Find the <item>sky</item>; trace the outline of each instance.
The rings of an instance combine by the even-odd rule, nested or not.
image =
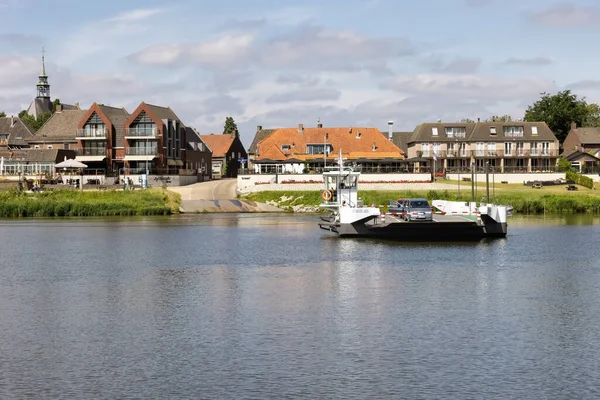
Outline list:
[[[388,120],[393,120],[395,131],[412,131],[418,123],[440,120],[450,122],[508,114],[521,119],[526,108],[540,97],[540,93],[568,89],[591,102],[600,102],[600,54],[594,45],[600,41],[600,5],[597,1],[509,0],[305,0],[301,1],[233,0],[105,0],[97,3],[78,0],[0,0],[0,110],[15,115],[33,100],[43,45],[52,97],[86,108],[95,102],[134,110],[141,101],[171,107],[183,122],[204,134],[222,132],[226,116],[232,116],[237,122],[243,143],[248,148],[258,125],[268,128],[316,125],[319,119],[324,126],[374,126],[386,132]]]

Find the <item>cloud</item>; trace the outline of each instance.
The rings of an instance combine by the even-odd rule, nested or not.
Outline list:
[[[148,8],[146,9],[136,9],[127,11],[116,15],[107,19],[106,22],[113,23],[130,23],[143,21],[148,19],[161,13],[164,10],[157,8]]]
[[[535,66],[552,65],[552,60],[548,58],[540,56],[536,56],[538,57],[522,58],[511,57],[502,62],[505,64],[512,65]]]
[[[250,32],[224,35],[206,41],[189,44],[175,43],[170,45],[162,44],[149,46],[140,51],[129,56],[128,60],[135,63],[154,65],[167,65],[171,66],[184,62],[190,62],[205,68],[221,68],[239,65],[264,69],[319,70],[344,70],[348,71],[369,70],[380,73],[388,72],[384,62],[391,59],[407,56],[415,53],[414,47],[407,38],[399,37],[377,38],[359,35],[351,31],[335,31],[313,26],[301,26],[289,32],[260,39],[256,34]],[[168,62],[161,61],[163,53],[167,56]],[[177,50],[177,57],[168,57],[174,54],[173,48]]]
[[[530,14],[530,19],[534,22],[541,25],[552,27],[559,27],[566,28],[597,25],[600,15],[600,9],[596,7],[579,5],[566,2],[557,4],[545,10]]]
[[[339,90],[331,88],[304,88],[281,93],[277,93],[269,96],[265,101],[267,104],[284,103],[301,102],[324,101],[332,101],[340,99],[341,93]]]
[[[0,57],[0,89],[12,89],[26,86],[28,85],[33,88],[33,86],[36,82],[36,77],[40,71],[40,60],[32,57],[24,56],[9,56],[5,57]]]
[[[438,65],[438,67],[434,68],[434,72],[438,72],[456,74],[475,73],[478,71],[483,61],[479,58],[464,58],[460,57],[462,58],[457,58],[449,62],[444,65]]]
[[[567,89],[576,90],[595,90],[600,89],[600,81],[596,80],[583,80],[575,82],[565,85],[566,90]]]

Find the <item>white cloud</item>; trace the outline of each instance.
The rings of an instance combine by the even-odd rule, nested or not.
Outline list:
[[[161,13],[164,10],[157,8],[149,8],[145,9],[136,9],[127,11],[116,15],[107,19],[106,22],[129,23],[138,22],[146,20]]]
[[[539,56],[535,57],[524,58],[510,57],[504,61],[504,64],[515,65],[522,65],[526,66],[528,65],[533,66],[537,66],[548,65],[552,64],[552,60],[546,57]]]
[[[565,2],[556,4],[545,10],[533,13],[529,16],[533,22],[546,26],[568,28],[593,25],[597,25],[600,18],[600,9],[596,7],[579,5],[573,3]]]

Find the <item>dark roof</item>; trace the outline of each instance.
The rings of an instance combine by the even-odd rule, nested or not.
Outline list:
[[[73,105],[67,104],[63,104],[61,103],[63,111],[64,110],[79,110],[80,108],[78,104]]]
[[[261,130],[257,130],[257,131],[249,149],[249,154],[256,154],[257,147],[259,143],[273,133],[276,129],[259,129]]]
[[[211,152],[211,151],[206,144],[201,138],[197,132],[191,127],[186,127],[186,133],[187,149],[189,150],[205,152]],[[202,145],[200,149],[197,150],[195,144],[198,143]]]
[[[129,114],[124,108],[120,108],[103,105],[98,105],[103,114],[109,119],[113,126],[117,130],[123,130],[125,122],[129,116]]]
[[[36,118],[36,119],[44,113],[52,112],[53,108],[53,102],[48,98],[35,98],[30,105],[27,111],[28,114]]]
[[[181,122],[177,115],[172,111],[170,107],[164,107],[155,105],[147,104],[146,102],[146,105],[156,116],[162,120],[167,119],[179,121]]]
[[[585,153],[580,151],[574,150],[575,151],[566,152],[562,155],[569,161],[581,161],[582,158],[586,161],[600,161],[600,158],[596,157],[595,156],[588,153]]]
[[[580,141],[582,145],[591,144],[595,144],[600,143],[600,128],[575,128],[574,132]]]
[[[27,146],[27,142],[24,140],[34,135],[34,130],[24,123],[20,118],[16,117],[5,117],[0,119],[0,135],[7,135],[7,146]]]
[[[456,127],[461,128],[465,128],[465,137],[457,140],[470,142],[479,141],[494,141],[510,139],[532,141],[530,140],[551,141],[557,141],[556,137],[545,122],[531,122],[513,121],[511,122],[486,122],[464,123],[459,122],[455,123],[424,123],[417,126],[407,143],[418,142],[440,142],[457,141],[456,137],[448,137],[446,133],[446,128]],[[504,136],[504,127],[523,127],[523,137]],[[537,128],[537,134],[533,134],[533,127]],[[432,134],[437,127],[437,135]],[[492,128],[495,128],[495,136],[492,132]]]
[[[65,156],[68,158],[74,158],[76,154],[74,150],[58,149],[26,149],[28,150],[6,151],[0,151],[0,156],[4,157],[5,161],[12,161],[41,162],[53,162],[55,163],[63,161]]]
[[[398,147],[406,154],[408,150],[408,141],[413,132],[392,132],[392,142]]]
[[[78,124],[88,110],[66,110],[64,111],[54,113],[34,135],[26,140],[29,143],[42,143],[47,140],[76,142],[76,131]]]

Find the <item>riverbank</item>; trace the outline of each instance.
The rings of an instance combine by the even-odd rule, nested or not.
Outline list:
[[[57,190],[35,193],[12,191],[0,192],[0,217],[5,218],[32,217],[95,216],[167,215],[179,212],[179,206],[181,199],[179,195],[161,188],[147,190],[125,191],[95,191]]]
[[[568,193],[558,193],[554,191],[540,192],[547,189],[533,189],[525,190],[520,188],[515,190],[505,189],[496,192],[494,201],[500,204],[507,204],[513,206],[514,212],[518,214],[569,213],[600,213],[600,194],[596,191]],[[245,199],[265,203],[280,208],[289,212],[318,212],[321,201],[319,192],[311,191],[264,191],[247,194],[241,197]],[[459,195],[455,191],[443,190],[435,190],[421,191],[417,190],[385,191],[366,190],[360,192],[360,197],[366,205],[374,204],[387,207],[388,200],[404,197],[421,197],[429,200],[438,199],[467,202],[471,200],[471,192],[466,190]],[[486,193],[479,190],[476,196],[477,201]]]

